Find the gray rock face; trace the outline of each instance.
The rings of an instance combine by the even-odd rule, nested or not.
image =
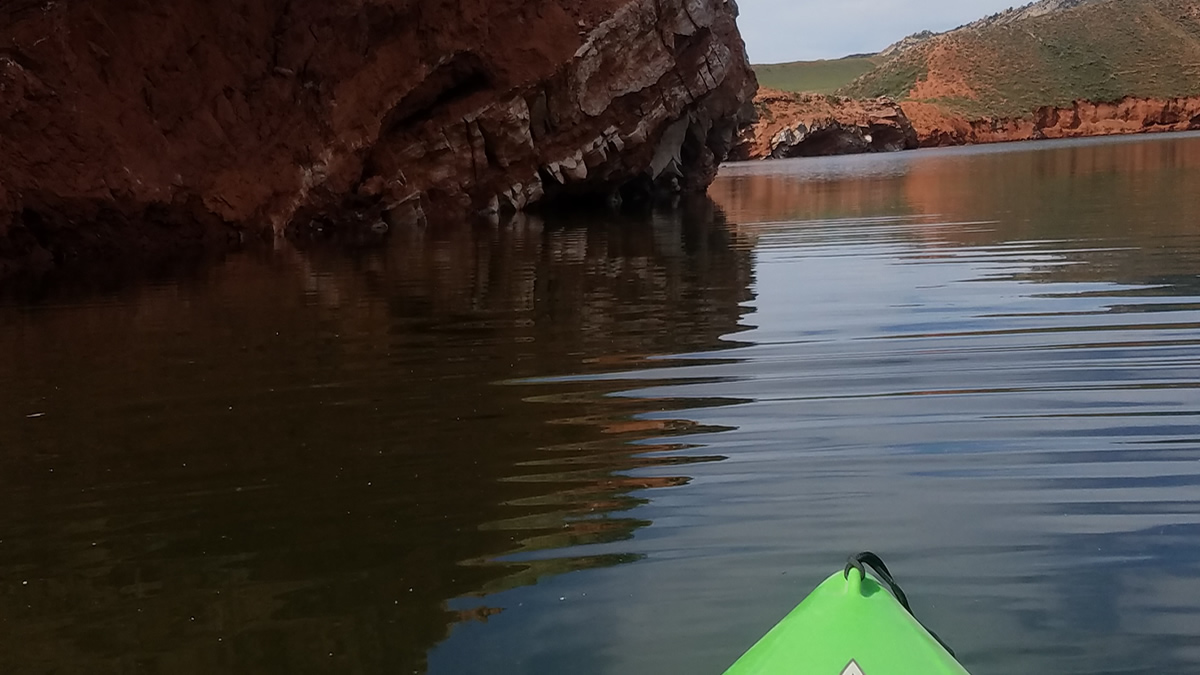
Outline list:
[[[1005,11],[970,24],[969,27],[977,28],[992,25],[1004,25],[1056,12],[1068,10],[1085,4],[1089,4],[1101,0],[1040,0],[1026,5]]]

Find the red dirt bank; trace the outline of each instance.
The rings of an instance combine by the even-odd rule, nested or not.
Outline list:
[[[442,4],[403,0],[259,0],[228,3],[97,0],[86,3],[14,0],[0,6],[0,271],[29,263],[48,265],[131,248],[137,250],[212,238],[358,227],[375,230],[474,213],[515,212],[544,199],[706,187],[732,143],[755,86],[729,0],[468,0]]]

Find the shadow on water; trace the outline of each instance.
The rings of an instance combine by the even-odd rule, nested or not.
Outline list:
[[[531,383],[529,377],[642,368],[650,356],[728,349],[750,299],[751,259],[710,201],[701,200],[676,213],[544,223],[527,220],[505,228],[458,228],[397,234],[387,247],[348,255],[322,250],[231,256],[220,265],[178,279],[83,296],[50,293],[47,302],[0,307],[0,439],[0,668],[3,672],[174,673],[420,672],[428,651],[460,621],[486,620],[496,609],[451,610],[447,600],[509,588],[571,570],[615,565],[637,557],[623,553],[517,561],[520,553],[626,539],[647,521],[627,514],[645,489],[684,485],[687,463],[718,458],[673,456],[680,442],[633,446],[632,441],[711,430],[683,420],[639,421],[637,413],[688,408],[698,401],[615,398],[613,383]],[[672,467],[668,476],[637,478],[626,471],[651,465]]]

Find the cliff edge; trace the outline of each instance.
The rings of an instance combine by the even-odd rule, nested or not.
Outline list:
[[[0,8],[0,243],[0,265],[53,264],[131,247],[168,246],[183,241],[364,227],[373,230],[466,215],[512,213],[546,200],[633,197],[707,187],[745,120],[756,85],[735,21],[733,0],[471,0],[441,4],[408,0],[262,0],[227,3],[96,0],[88,3],[12,0]]]

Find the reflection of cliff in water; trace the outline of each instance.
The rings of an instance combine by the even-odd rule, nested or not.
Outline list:
[[[902,239],[925,246],[930,254],[951,253],[955,248],[997,246],[1019,242],[1069,262],[1086,262],[1090,265],[1050,265],[1027,277],[1033,280],[1097,281],[1191,286],[1180,291],[1194,293],[1197,261],[1136,244],[1152,237],[1193,238],[1200,236],[1196,214],[1200,212],[1200,136],[1183,134],[1159,138],[1105,139],[921,151],[875,156],[751,163],[727,166],[709,193],[730,216],[740,234],[752,240],[765,230],[761,223],[894,217],[908,220]],[[1075,240],[1091,240],[1085,245],[1072,244]],[[1110,245],[1095,247],[1097,239]]]
[[[509,553],[623,539],[644,523],[623,513],[639,502],[635,490],[680,484],[687,478],[629,478],[620,473],[649,461],[638,454],[661,449],[627,442],[688,431],[687,423],[635,420],[649,403],[608,396],[612,383],[522,383],[522,378],[636,367],[648,355],[718,349],[737,328],[749,295],[750,260],[708,201],[675,215],[416,233],[354,258],[319,252],[257,260],[243,255],[179,284],[128,289],[103,298],[46,307],[0,309],[0,347],[13,357],[0,362],[0,409],[11,411],[0,427],[0,610],[0,670],[7,672],[414,672],[455,620],[488,617],[489,609],[461,614],[446,610],[447,599],[532,581],[540,575],[623,561],[622,555],[507,564],[485,562]],[[677,404],[655,400],[656,411]]]

